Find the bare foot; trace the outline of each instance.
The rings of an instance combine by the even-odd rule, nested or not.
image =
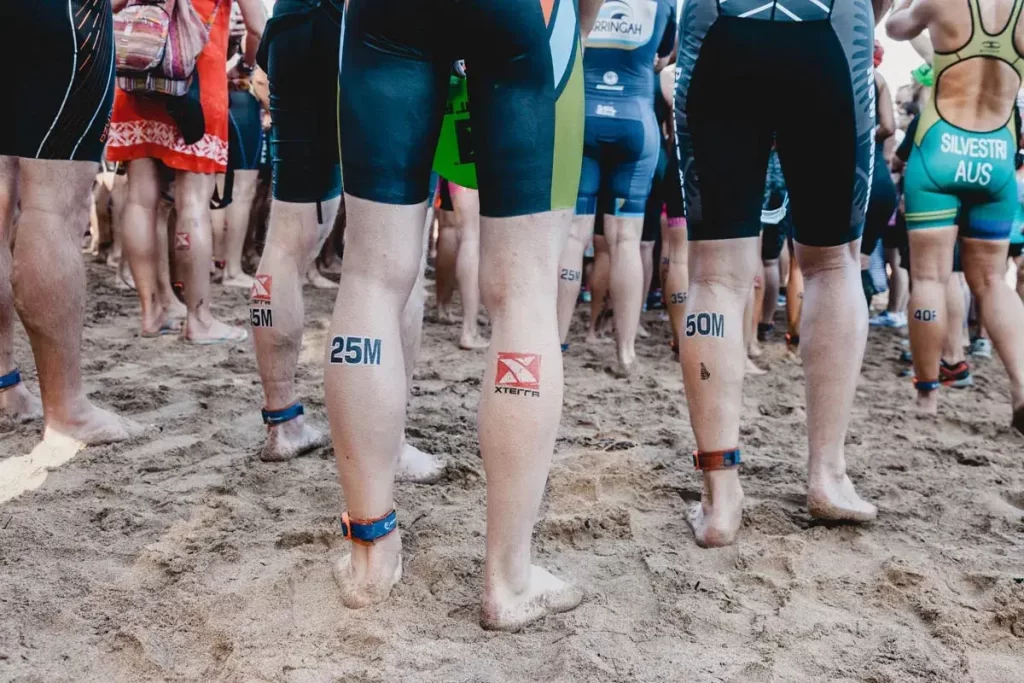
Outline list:
[[[733,544],[742,520],[742,509],[743,493],[740,485],[737,470],[718,470],[704,473],[704,480],[701,501],[691,509],[688,520],[698,545],[702,547],[721,547]]]
[[[20,383],[0,391],[0,414],[6,415],[17,422],[26,423],[42,417],[42,407],[40,401],[21,383]]]
[[[645,327],[642,323],[639,323],[637,331],[637,336],[642,339],[647,339],[650,337],[650,333]]]
[[[748,357],[753,359],[760,358],[763,352],[760,344],[756,341],[751,341],[751,343],[749,344],[747,353]]]
[[[936,415],[938,411],[938,390],[934,390],[926,392],[917,392],[917,396],[915,400],[915,406],[918,413],[929,415]]]
[[[436,483],[443,475],[445,468],[444,463],[436,456],[422,451],[404,441],[396,472],[396,481],[426,484]]]
[[[531,565],[529,583],[525,591],[519,594],[500,594],[504,592],[489,587],[485,589],[480,622],[482,627],[489,630],[518,631],[528,624],[540,619],[549,614],[561,613],[573,610],[582,602],[583,594],[581,589],[558,578],[539,566]]]
[[[133,291],[136,287],[132,276],[129,269],[122,264],[115,275],[113,284],[116,289],[122,291]]]
[[[268,437],[259,457],[263,462],[280,462],[287,461],[316,449],[330,444],[329,436],[304,421],[304,417],[300,416],[292,420],[280,424],[268,426]]]
[[[86,407],[76,412],[71,421],[60,424],[53,420],[45,426],[43,440],[69,438],[86,446],[109,444],[127,440],[143,433],[147,428],[129,419],[121,417],[111,412],[86,402]]]
[[[637,374],[639,370],[639,363],[635,357],[628,361],[617,360],[616,363],[607,367],[606,371],[615,377],[621,379],[626,379]]]
[[[824,520],[860,522],[868,522],[877,518],[877,508],[859,497],[852,482],[844,473],[841,478],[831,477],[823,475],[814,477],[808,487],[808,510],[813,517]]]
[[[338,287],[338,284],[326,278],[313,266],[306,273],[305,283],[319,289],[334,289]]]
[[[151,338],[163,336],[180,334],[181,330],[181,325],[179,321],[171,320],[166,308],[161,308],[153,313],[151,316],[143,316],[141,324],[141,336],[144,338]]]
[[[474,350],[485,349],[489,347],[490,341],[478,334],[474,336],[463,333],[460,339],[459,346],[461,349],[468,350]]]
[[[187,316],[187,308],[185,304],[172,295],[169,301],[165,301],[164,305],[168,320],[184,320]]]
[[[185,340],[190,343],[202,345],[212,345],[226,343],[238,343],[246,341],[249,335],[245,328],[234,326],[215,320],[205,329],[194,322],[193,317],[185,327]]]
[[[341,592],[342,603],[353,610],[382,602],[388,598],[392,589],[400,580],[402,575],[401,541],[397,530],[370,546],[352,543],[351,553],[343,556],[336,561],[333,568],[333,574]]]
[[[223,285],[233,287],[251,290],[254,280],[252,277],[244,273],[240,273],[229,277],[225,277],[223,281]]]
[[[436,322],[444,324],[454,324],[456,320],[449,305],[437,305],[435,313],[435,318]]]
[[[587,334],[585,338],[585,344],[595,344],[599,342],[599,339],[594,329],[589,329]]]
[[[748,357],[746,360],[745,369],[744,371],[746,375],[753,376],[760,376],[766,374],[767,371],[760,368],[754,364],[752,360]]]

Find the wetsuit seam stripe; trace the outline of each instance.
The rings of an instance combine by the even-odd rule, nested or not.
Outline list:
[[[53,131],[62,114],[74,85],[75,77],[77,70],[78,47],[72,10],[71,0],[67,0],[67,4],[69,25],[71,30],[73,50],[73,58],[72,62],[71,75],[65,95],[61,105],[56,114],[50,127],[36,151],[36,157],[38,158],[42,152],[42,150]]]
[[[112,82],[115,65],[115,52],[112,48],[110,52],[110,64],[104,92],[98,103],[95,111],[89,123],[76,143],[70,155],[71,158],[73,159],[82,141],[91,129],[100,111],[103,107]]]

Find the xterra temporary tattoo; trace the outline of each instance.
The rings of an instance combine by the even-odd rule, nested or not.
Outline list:
[[[914,319],[923,322],[936,322],[938,319],[937,310],[921,309],[916,309],[914,312]]]
[[[541,361],[541,355],[507,352],[498,352],[494,393],[535,397],[539,397]]]
[[[711,377],[711,373],[707,369],[704,363],[702,361],[700,364],[700,377],[702,381],[706,381]]]
[[[271,299],[272,281],[272,276],[257,274],[254,279],[250,297],[253,302],[257,301],[270,303]]]
[[[688,292],[684,291],[685,292],[675,292],[671,294],[670,299],[670,304],[686,304],[688,296]]]
[[[250,325],[255,328],[273,328],[273,313],[271,307],[272,276],[256,274],[250,295],[251,306],[250,311]]]
[[[700,336],[709,336],[713,337],[724,338],[724,314],[716,313],[701,312],[687,315],[686,322],[685,333],[687,337]]]
[[[332,339],[330,357],[330,363],[345,365],[381,365],[382,339],[358,336],[336,336]]]
[[[175,232],[175,250],[190,250],[190,233],[182,232]]]
[[[582,275],[581,271],[572,269],[561,269],[560,279],[570,282],[573,282],[581,280]]]

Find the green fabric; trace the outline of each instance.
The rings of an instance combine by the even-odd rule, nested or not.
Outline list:
[[[477,189],[477,181],[474,150],[469,147],[470,115],[467,83],[466,79],[453,75],[450,80],[449,93],[445,116],[442,122],[434,163],[434,170],[442,177],[461,186],[473,189]]]
[[[929,88],[934,86],[934,72],[931,66],[927,64],[922,64],[911,72],[911,75],[917,84]]]

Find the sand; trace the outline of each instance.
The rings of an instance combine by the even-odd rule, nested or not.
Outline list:
[[[862,493],[881,507],[878,522],[861,527],[816,525],[807,514],[804,493],[806,439],[802,371],[775,339],[762,361],[771,373],[747,382],[743,423],[745,514],[739,544],[722,550],[699,550],[684,520],[700,489],[687,454],[693,446],[678,367],[670,358],[664,324],[648,313],[653,339],[638,344],[644,371],[626,382],[604,374],[614,347],[575,342],[567,358],[565,407],[545,503],[536,527],[535,552],[540,563],[586,588],[587,600],[573,613],[548,618],[516,634],[484,632],[478,625],[485,524],[483,470],[474,433],[483,354],[457,351],[458,326],[427,323],[407,429],[413,445],[448,457],[447,475],[439,485],[399,485],[396,495],[405,542],[405,576],[387,604],[355,612],[341,607],[330,563],[344,548],[336,520],[343,502],[330,449],[285,464],[264,464],[255,457],[264,435],[252,345],[195,350],[172,338],[139,339],[135,296],[112,288],[109,268],[91,264],[84,369],[92,398],[160,429],[124,445],[85,449],[66,462],[41,460],[27,476],[37,487],[0,504],[0,681],[453,682],[512,681],[934,682],[1019,683],[1024,679],[1024,440],[1010,430],[1006,381],[997,360],[980,363],[973,390],[943,392],[938,419],[912,415],[910,380],[898,378],[896,333],[873,329],[848,444],[851,475]],[[298,381],[311,419],[324,425],[321,356],[334,293],[307,289],[308,324]],[[40,426],[1,422],[0,472],[24,472]],[[246,292],[217,288],[218,314],[244,321]],[[19,336],[16,355],[33,390],[36,382],[26,342]]]

